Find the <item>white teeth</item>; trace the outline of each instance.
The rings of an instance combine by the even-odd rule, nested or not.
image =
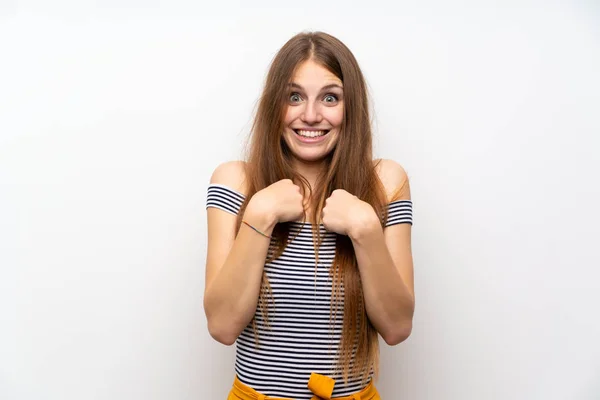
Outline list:
[[[325,131],[313,131],[297,130],[296,132],[300,135],[306,137],[314,138],[315,137],[323,136],[325,133]]]

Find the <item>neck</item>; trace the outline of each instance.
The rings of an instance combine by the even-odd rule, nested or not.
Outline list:
[[[295,160],[294,164],[294,170],[307,180],[311,188],[314,196],[319,176],[323,171],[327,164],[323,161],[309,162],[299,160]],[[307,220],[311,220],[313,207],[315,207],[317,199],[313,198],[309,198],[310,192],[308,188],[302,181],[298,182],[294,182],[298,185],[301,186],[304,197],[304,205],[307,212],[306,216]]]
[[[314,190],[316,186],[319,175],[323,172],[326,164],[323,160],[313,162],[309,162],[305,161],[295,160],[294,165],[294,169],[308,181],[312,189]]]

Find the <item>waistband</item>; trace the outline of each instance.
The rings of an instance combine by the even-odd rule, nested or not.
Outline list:
[[[378,393],[372,381],[362,390],[359,392],[348,396],[331,398],[333,388],[335,384],[335,380],[327,376],[315,373],[311,373],[311,375],[307,385],[309,389],[314,395],[310,400],[373,400],[378,399]],[[243,400],[294,400],[286,398],[278,398],[267,396],[256,391],[252,388],[241,382],[236,375],[231,392]]]

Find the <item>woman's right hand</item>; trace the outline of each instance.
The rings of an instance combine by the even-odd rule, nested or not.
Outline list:
[[[259,191],[253,196],[251,200],[255,200],[265,212],[272,213],[277,223],[300,220],[304,213],[303,198],[300,187],[293,183],[292,179],[282,179]]]

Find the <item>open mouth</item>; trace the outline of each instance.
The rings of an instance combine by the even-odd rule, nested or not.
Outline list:
[[[310,131],[306,130],[294,129],[294,132],[299,136],[305,138],[318,138],[326,135],[331,131],[329,130],[320,130],[316,131],[312,130]]]

